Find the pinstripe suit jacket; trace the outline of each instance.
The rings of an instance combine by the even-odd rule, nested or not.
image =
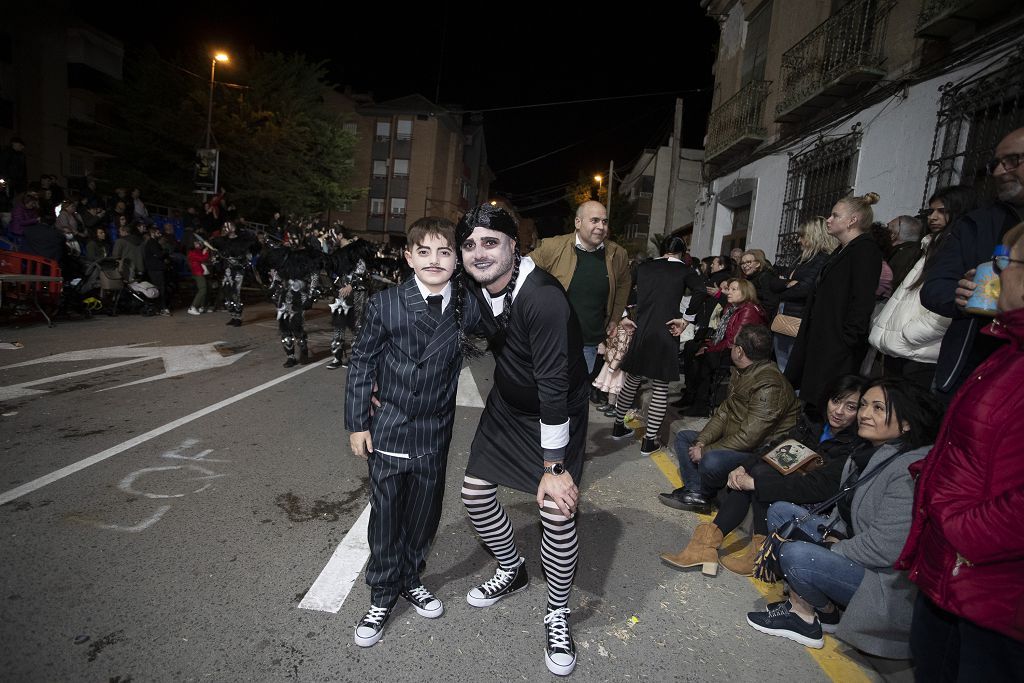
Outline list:
[[[456,394],[462,358],[458,341],[454,301],[450,301],[439,320],[435,319],[420,292],[414,278],[410,277],[402,284],[375,294],[368,302],[362,328],[354,346],[347,375],[345,406],[345,426],[349,432],[370,430],[374,449],[414,456],[446,453],[451,438]],[[463,328],[469,330],[477,325],[480,315],[475,297],[466,295],[463,308]],[[378,386],[377,396],[382,404],[371,418],[369,412],[372,390],[375,380]]]

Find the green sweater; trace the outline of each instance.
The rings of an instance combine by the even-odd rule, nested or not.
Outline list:
[[[567,292],[570,303],[579,321],[584,345],[593,346],[604,341],[606,334],[604,323],[606,315],[606,307],[609,291],[608,276],[604,249],[599,249],[592,252],[585,251],[576,247],[577,264]]]

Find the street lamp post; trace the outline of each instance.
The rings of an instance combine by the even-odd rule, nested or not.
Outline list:
[[[207,123],[205,148],[210,149],[212,121],[212,113],[215,78],[215,71],[217,62],[229,62],[229,56],[222,52],[218,52],[213,57],[211,61],[211,72],[209,88],[208,118]]]
[[[594,175],[593,179],[597,182],[599,186],[598,193],[598,201],[600,198],[600,194],[602,187],[603,177],[599,174],[595,175]]]

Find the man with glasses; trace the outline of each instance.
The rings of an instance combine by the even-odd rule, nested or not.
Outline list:
[[[936,370],[933,389],[939,397],[948,400],[971,371],[1004,342],[996,338],[976,333],[987,323],[987,318],[964,313],[966,302],[975,288],[973,277],[978,264],[991,260],[994,250],[1008,230],[1021,221],[1024,211],[1024,127],[1011,132],[1000,141],[987,168],[995,184],[998,201],[969,213],[957,220],[939,249],[935,261],[921,290],[921,302],[927,309],[953,320],[943,339]]]

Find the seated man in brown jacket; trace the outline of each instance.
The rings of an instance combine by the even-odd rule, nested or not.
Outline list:
[[[679,431],[676,438],[675,450],[684,484],[683,488],[661,495],[660,500],[671,507],[702,512],[710,510],[710,501],[718,490],[725,486],[730,472],[749,458],[751,452],[766,441],[779,439],[796,424],[801,408],[792,386],[771,359],[772,333],[763,325],[747,325],[741,329],[730,352],[733,365],[728,394],[700,433],[690,430]]]

